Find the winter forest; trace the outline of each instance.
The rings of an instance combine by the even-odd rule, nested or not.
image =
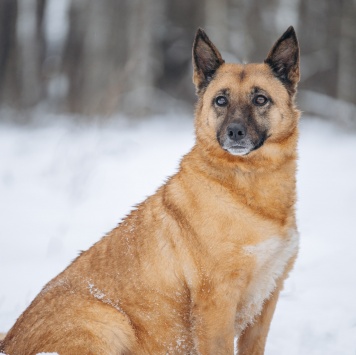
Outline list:
[[[338,120],[349,125],[355,125],[356,83],[356,6],[353,0],[322,0],[318,1],[298,0],[270,0],[262,2],[255,0],[146,0],[0,0],[0,106],[24,110],[41,105],[51,111],[93,116],[105,116],[120,112],[139,117],[165,112],[175,106],[191,105],[194,101],[194,90],[191,81],[191,45],[198,26],[204,28],[223,53],[227,61],[246,62],[262,61],[273,43],[291,24],[296,28],[301,47],[301,64],[302,78],[299,91],[299,102],[301,109],[305,112]],[[341,106],[344,114],[339,113]]]
[[[266,355],[356,355],[356,347],[356,21],[356,0],[0,0],[0,340],[46,283],[65,268],[82,250],[86,250],[120,222],[134,206],[155,192],[167,178],[176,172],[181,158],[194,144],[194,105],[196,98],[192,78],[192,45],[196,29],[203,28],[222,54],[226,62],[262,62],[275,41],[293,24],[301,49],[301,76],[296,103],[301,111],[297,189],[297,222],[300,235],[300,247],[297,261],[280,297],[267,340]]]

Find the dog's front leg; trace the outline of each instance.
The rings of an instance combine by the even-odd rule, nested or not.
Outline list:
[[[200,355],[234,355],[234,313],[232,310],[237,306],[219,294],[213,295],[210,293],[197,298],[192,306],[191,313],[194,342],[196,352]]]
[[[284,281],[287,277],[290,270],[291,270],[296,258],[295,255],[289,262],[284,273],[281,278],[277,281],[277,285],[274,291],[268,300],[264,304],[261,314],[256,317],[254,323],[247,327],[240,336],[238,340],[238,355],[263,355],[271,321],[274,313],[279,296],[280,292],[283,288]]]
[[[238,355],[263,355],[265,347],[267,337],[271,321],[274,313],[280,290],[279,286],[273,293],[269,299],[264,303],[263,309],[260,315],[256,317],[254,323],[246,328],[243,332],[239,338],[238,343]]]

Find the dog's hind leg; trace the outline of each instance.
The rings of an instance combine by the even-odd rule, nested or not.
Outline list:
[[[2,345],[2,349],[6,354],[17,355],[32,355],[43,352],[56,352],[62,355],[88,354],[106,354],[125,355],[135,353],[137,342],[135,332],[127,316],[115,307],[95,299],[93,300],[76,298],[54,313],[51,307],[41,312],[41,308],[47,307],[44,303],[38,304],[31,309],[27,317],[20,319],[6,336]]]

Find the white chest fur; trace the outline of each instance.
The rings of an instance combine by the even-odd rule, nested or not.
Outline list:
[[[298,249],[299,235],[294,229],[287,238],[272,237],[256,245],[244,246],[244,252],[251,257],[255,259],[254,268],[252,272],[251,280],[243,296],[242,305],[237,315],[236,320],[237,331],[239,333],[249,324],[253,323],[255,317],[261,313],[264,302],[269,298],[276,287],[276,282],[283,274],[290,259],[296,255]]]

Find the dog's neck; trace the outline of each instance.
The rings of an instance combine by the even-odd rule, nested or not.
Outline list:
[[[296,130],[283,141],[269,144],[252,153],[251,156],[241,157],[231,156],[220,148],[202,149],[203,144],[196,144],[188,155],[182,161],[182,171],[192,169],[203,179],[201,183],[219,185],[247,205],[255,212],[269,219],[273,219],[282,225],[294,225],[294,207],[296,199],[296,165],[297,155],[296,150],[298,131]],[[292,216],[293,220],[287,220],[288,216]],[[272,200],[274,208],[270,208]]]

